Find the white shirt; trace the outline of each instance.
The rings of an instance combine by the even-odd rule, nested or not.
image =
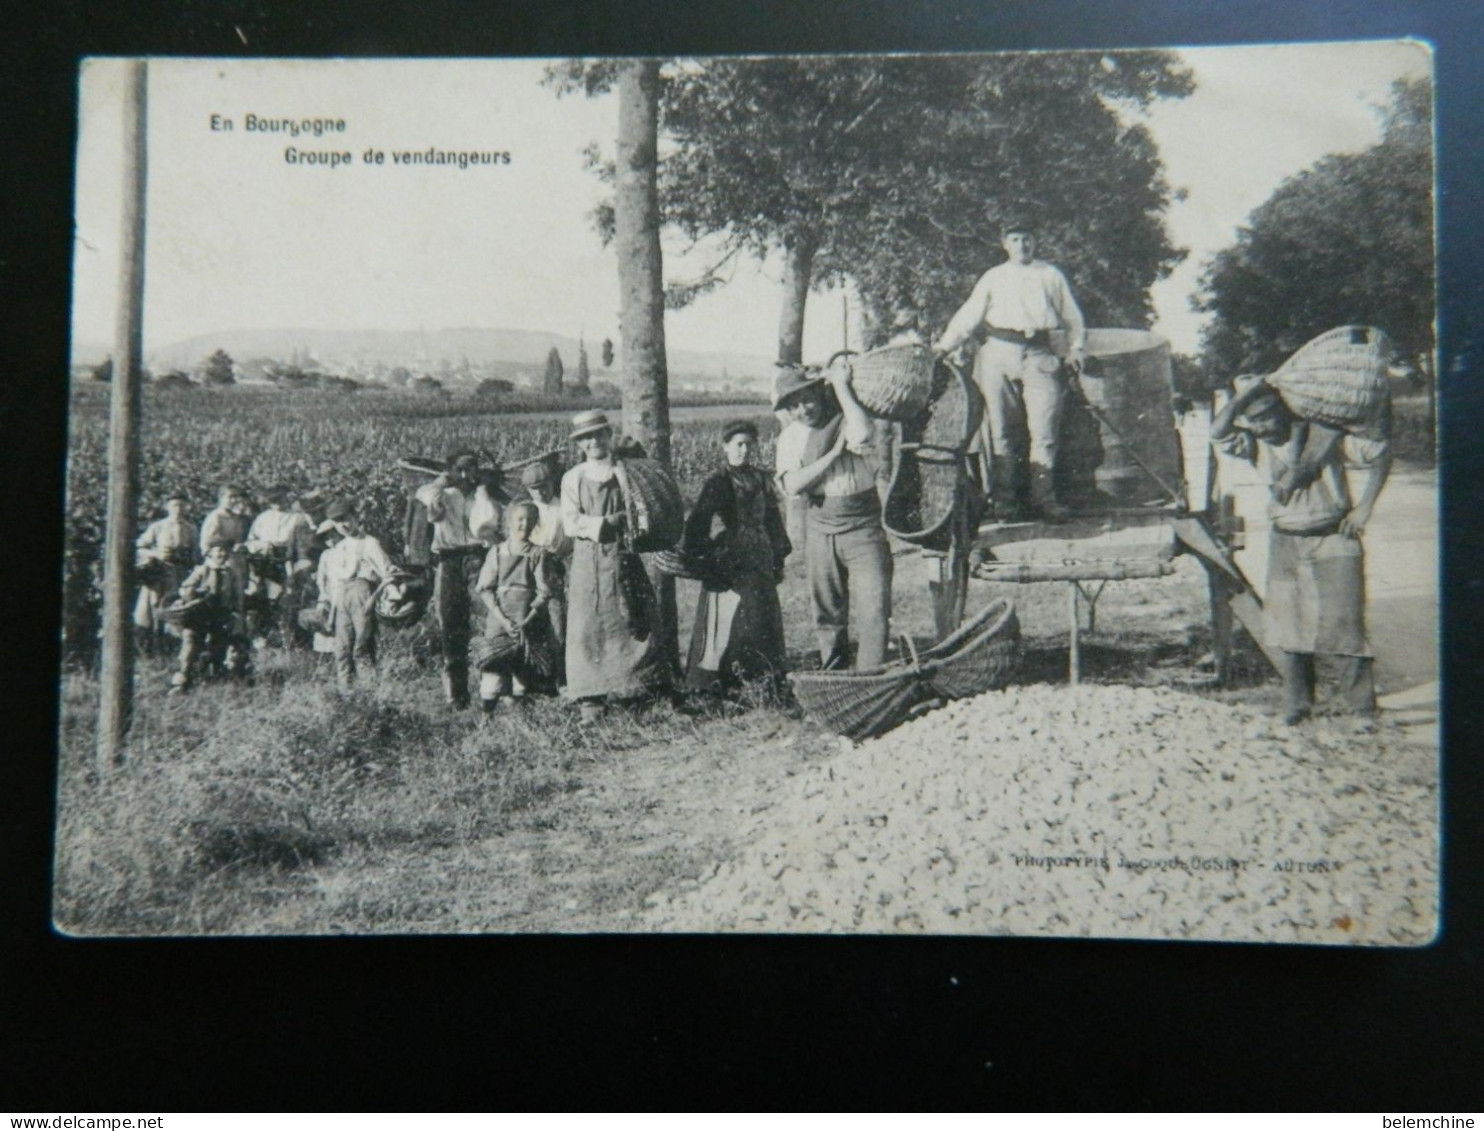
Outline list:
[[[253,521],[246,540],[251,550],[257,548],[253,544],[281,548],[292,552],[301,544],[298,540],[308,536],[309,518],[302,513],[273,508],[260,513]],[[304,528],[302,535],[299,528]]]
[[[939,344],[943,350],[954,350],[983,324],[1002,329],[1024,332],[1067,329],[1070,349],[1084,349],[1086,344],[1086,329],[1082,314],[1062,273],[1050,264],[1034,259],[1028,264],[1008,261],[991,269],[981,276],[967,300],[951,319]]]
[[[375,585],[386,579],[392,573],[392,565],[376,538],[367,533],[357,537],[345,537],[322,555],[318,566],[317,577],[321,598],[332,603],[339,603],[347,585],[354,580],[363,580]]]
[[[434,553],[481,544],[471,531],[470,518],[474,497],[452,486],[438,486],[435,479],[419,488],[414,497],[428,509],[434,532],[431,548]],[[433,518],[435,510],[441,510],[441,518]]]
[[[832,497],[858,494],[875,489],[875,476],[868,457],[875,434],[875,425],[872,421],[872,429],[865,441],[857,443],[847,442],[844,450],[805,495]],[[775,481],[781,494],[787,497],[790,493],[783,477],[786,473],[801,470],[805,465],[805,449],[812,430],[801,422],[795,422],[788,427],[797,427],[798,432],[784,443],[788,428],[780,436],[776,451],[777,474]]]
[[[571,538],[579,537],[595,541],[599,540],[602,532],[603,516],[585,514],[580,511],[580,482],[585,478],[598,483],[604,483],[614,478],[618,472],[612,460],[603,462],[585,461],[565,472],[561,485],[561,513],[564,533]]]
[[[535,528],[529,535],[530,541],[548,552],[560,557],[569,554],[571,547],[571,541],[565,530],[560,502],[543,503],[532,500],[538,511],[539,519]]]

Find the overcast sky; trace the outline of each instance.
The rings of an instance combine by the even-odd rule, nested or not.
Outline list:
[[[146,350],[212,330],[300,326],[337,329],[499,326],[618,340],[616,267],[587,218],[605,190],[584,166],[581,150],[594,140],[611,154],[618,110],[614,98],[557,97],[539,84],[543,63],[524,60],[414,61],[324,61],[154,60],[149,67],[149,181],[146,277]],[[1167,215],[1173,241],[1192,255],[1154,294],[1159,330],[1178,351],[1194,351],[1199,321],[1187,308],[1204,258],[1233,242],[1238,226],[1283,180],[1328,153],[1360,150],[1380,137],[1375,111],[1395,79],[1427,73],[1430,57],[1418,44],[1368,43],[1182,50],[1198,82],[1192,97],[1155,106],[1146,119],[1164,157],[1170,182],[1188,193]],[[119,227],[120,71],[104,59],[84,67],[78,166],[74,333],[83,342],[111,341]],[[672,348],[774,355],[780,297],[777,264],[742,264],[727,287],[666,318]],[[835,294],[811,297],[804,352],[820,359],[841,345],[841,303]],[[510,153],[509,163],[466,168],[396,165],[394,152],[430,148]],[[247,114],[263,119],[344,119],[346,130],[319,138],[247,131]],[[351,153],[350,167],[297,166],[284,160],[286,148]],[[668,248],[667,277],[685,277],[698,269]],[[366,165],[361,156],[372,147],[385,153],[384,165]],[[233,130],[211,129],[213,113],[233,122]]]

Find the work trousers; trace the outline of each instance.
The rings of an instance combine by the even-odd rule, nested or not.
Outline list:
[[[853,619],[858,640],[857,669],[877,667],[885,662],[890,615],[893,563],[886,535],[878,522],[843,534],[831,534],[811,525],[806,537],[806,563],[814,610],[817,645],[825,668],[839,667],[845,662],[848,627]]]
[[[436,555],[433,599],[440,630],[446,690],[451,700],[460,704],[468,699],[468,657],[475,603],[473,593],[482,563],[482,549]]]
[[[1053,499],[1053,473],[1056,463],[1059,429],[1065,393],[1060,360],[1045,347],[1015,344],[991,337],[984,342],[975,357],[974,378],[985,400],[986,411],[978,446],[994,457],[991,492],[997,499],[1010,500],[1022,493],[1024,470],[1029,463],[1031,500],[1039,502]],[[1010,482],[998,481],[1008,475]]]
[[[1343,712],[1367,715],[1375,712],[1376,708],[1372,657],[1338,655],[1332,657],[1335,673],[1335,687],[1331,701]],[[1307,715],[1315,704],[1316,654],[1278,651],[1279,671],[1284,689],[1285,713],[1291,715]]]
[[[334,613],[334,650],[337,684],[344,690],[353,685],[359,672],[374,671],[376,664],[376,637],[377,625],[372,602],[373,586],[367,581],[357,579],[346,584]]]

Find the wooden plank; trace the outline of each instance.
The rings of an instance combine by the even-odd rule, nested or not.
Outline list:
[[[982,580],[1022,584],[1050,581],[1078,581],[1123,580],[1166,576],[1174,571],[1173,563],[1160,557],[1136,559],[1093,559],[1069,562],[984,562],[974,569],[974,576]]]

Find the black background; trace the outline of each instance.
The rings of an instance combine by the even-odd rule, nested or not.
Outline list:
[[[598,3],[366,5],[180,0],[174,3],[58,4],[10,14],[0,56],[5,219],[0,247],[6,329],[0,385],[0,456],[8,534],[0,592],[3,957],[0,983],[0,1105],[39,1112],[279,1109],[754,1106],[1467,1110],[1481,1106],[1481,805],[1476,648],[1481,567],[1479,408],[1481,149],[1479,9],[1469,3],[1020,2]],[[87,54],[268,56],[668,54],[1158,46],[1395,37],[1422,37],[1437,46],[1441,229],[1446,698],[1445,931],[1434,947],[1406,952],[1239,945],[979,940],[648,937],[72,942],[49,930],[65,398],[77,58]]]

